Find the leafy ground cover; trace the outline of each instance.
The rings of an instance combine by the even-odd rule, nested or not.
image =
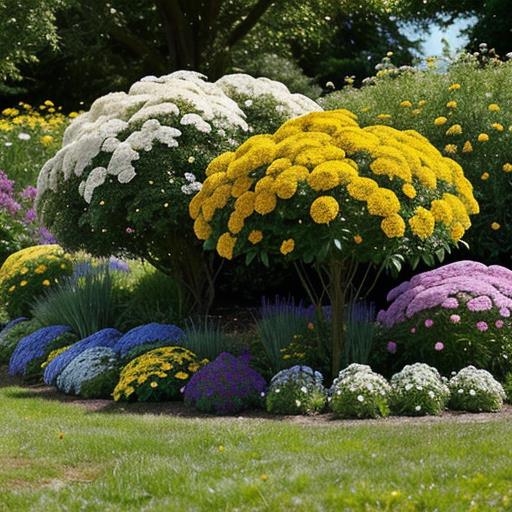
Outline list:
[[[162,414],[174,408],[157,403],[154,409],[140,404],[112,406],[105,400],[88,407],[50,399],[58,397],[38,388],[23,388],[4,383],[0,390],[0,510],[164,511],[176,508],[184,510],[509,510],[512,505],[512,427],[510,407],[498,415],[458,415],[447,418],[393,419],[370,421],[333,421],[315,418],[286,421],[253,416],[222,418]]]

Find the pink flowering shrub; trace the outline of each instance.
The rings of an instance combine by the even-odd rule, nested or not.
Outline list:
[[[437,368],[444,374],[472,365],[489,370],[499,377],[511,369],[512,349],[512,270],[499,266],[488,266],[474,261],[460,261],[417,275],[390,291],[387,297],[388,308],[379,312],[377,319],[380,326],[379,343],[380,353],[384,353],[389,370],[393,371],[413,362],[424,362]]]

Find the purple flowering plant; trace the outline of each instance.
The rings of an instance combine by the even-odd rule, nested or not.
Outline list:
[[[262,406],[262,395],[266,388],[265,379],[256,371],[249,366],[250,356],[246,355],[236,357],[224,351],[215,360],[205,366],[192,377],[184,389],[184,402],[202,412],[224,415],[235,414],[243,410]]]
[[[380,328],[378,344],[392,372],[407,364],[424,362],[437,368],[444,374],[472,365],[489,370],[499,377],[511,369],[512,351],[512,324],[511,320],[512,304],[512,271],[502,266],[489,266],[473,261],[461,261],[419,274],[390,291],[387,296],[388,308],[380,311],[377,317]]]

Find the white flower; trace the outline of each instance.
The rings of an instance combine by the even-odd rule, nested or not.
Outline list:
[[[21,140],[27,141],[31,139],[31,138],[30,134],[23,132],[22,132],[18,134],[18,138]]]
[[[417,405],[416,407],[415,405],[415,411],[419,412],[419,410],[420,412],[422,408],[421,405]]]
[[[192,164],[193,163],[195,162],[195,158],[194,156],[190,156],[188,159],[188,163]]]
[[[295,400],[295,403],[297,407],[300,407],[301,405],[301,401],[299,400]]]
[[[261,392],[260,396],[263,397],[265,397],[265,392]]]
[[[308,390],[306,386],[302,386],[300,389],[303,393],[307,393],[308,391]]]
[[[464,389],[460,388],[459,387],[458,392],[459,394],[463,394],[464,393]]]
[[[186,172],[184,175],[185,179],[190,182],[195,182],[196,180],[196,176],[192,173]]]
[[[280,388],[277,388],[275,391],[275,393],[280,393]]]
[[[5,142],[5,146],[8,147],[12,146],[14,144],[11,142]]]
[[[410,383],[407,383],[405,386],[406,391],[408,391],[412,389],[413,387],[414,386]]]
[[[357,399],[359,402],[363,402],[364,401],[364,397],[363,395],[359,395],[358,394]]]
[[[245,101],[244,104],[247,107],[251,107],[253,105],[253,101],[249,99]]]
[[[475,396],[476,395],[476,391],[473,389],[471,389],[470,388],[469,393],[471,396]]]

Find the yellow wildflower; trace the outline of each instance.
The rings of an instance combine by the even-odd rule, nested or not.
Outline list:
[[[45,286],[50,286],[51,283],[50,282],[48,279],[46,279],[42,281],[42,285]]]
[[[453,213],[449,203],[441,198],[437,200],[433,200],[431,204],[431,212],[434,217],[435,221],[445,223],[443,224],[449,225],[453,222]]]
[[[340,182],[339,178],[338,173],[335,168],[330,167],[326,167],[324,163],[315,168],[307,178],[307,182],[312,189],[316,191],[320,191],[329,190],[336,187]]]
[[[314,222],[318,224],[326,224],[330,222],[335,219],[339,212],[339,204],[336,199],[330,196],[320,196],[313,201],[310,208],[310,215]]]
[[[387,120],[391,119],[392,116],[390,114],[380,113],[382,114],[378,114],[377,117],[380,120]]]
[[[152,381],[150,384],[150,387],[154,389],[158,387],[158,383],[156,381]]]
[[[449,91],[452,91],[457,90],[461,88],[461,85],[458,83],[452,83],[448,88]]]
[[[434,121],[434,124],[437,126],[441,126],[445,124],[449,120],[445,117],[443,116],[439,116],[441,117],[437,117]]]
[[[277,204],[276,194],[269,190],[263,190],[257,194],[254,203],[254,208],[257,213],[264,215],[271,213],[275,208]]]
[[[477,138],[478,142],[488,142],[489,140],[489,135],[485,133],[480,133]]]
[[[491,229],[495,231],[499,230],[501,227],[501,225],[497,222],[493,222],[491,225]]]
[[[252,230],[249,235],[248,238],[249,242],[254,245],[260,242],[263,238],[263,233],[259,230]]]
[[[34,272],[38,274],[42,274],[42,273],[46,272],[47,268],[47,266],[43,264],[39,264],[35,269]]]
[[[435,224],[435,219],[431,212],[426,209],[422,207],[418,207],[415,212],[415,213],[409,220],[409,225],[413,233],[420,238],[424,240],[431,236],[434,230]]]
[[[460,124],[454,124],[446,131],[446,135],[458,135],[462,134],[462,128]]]
[[[280,247],[280,252],[284,255],[286,255],[290,253],[294,250],[295,246],[295,241],[292,239],[288,239],[283,241]]]
[[[421,107],[425,106],[427,103],[427,101],[425,100],[421,100],[418,102],[418,106]]]
[[[358,245],[362,243],[363,241],[363,239],[361,235],[357,234],[353,237],[354,242]]]
[[[402,191],[407,197],[411,199],[415,198],[417,194],[416,190],[413,185],[409,184],[411,183],[407,183],[402,186]]]
[[[71,112],[70,112],[68,116],[70,119],[74,119],[74,118],[78,117],[79,113],[74,111],[73,111]]]
[[[452,240],[457,241],[461,239],[465,232],[464,228],[461,223],[457,222],[452,226],[450,234]]]
[[[458,103],[454,100],[450,100],[452,101],[448,101],[446,105],[448,108],[453,109],[457,108]]]
[[[401,107],[408,108],[412,107],[412,102],[408,100],[405,100],[400,103],[400,105]]]
[[[11,293],[16,289],[16,286],[15,285],[11,285],[13,286],[9,287],[8,292]]]
[[[355,199],[364,201],[373,192],[379,188],[378,183],[371,178],[355,177],[347,187],[347,190],[350,196]]]
[[[225,258],[231,260],[233,256],[233,251],[236,244],[237,239],[227,232],[222,234],[219,238],[217,242],[216,248],[217,252],[220,256]]]
[[[510,163],[505,163],[502,168],[503,171],[507,173],[508,173],[512,172],[512,164]]]
[[[27,285],[28,283],[28,281],[27,280],[23,280],[20,282],[20,286],[23,287]]]
[[[488,105],[488,110],[491,112],[499,112],[501,109],[498,104],[494,103]]]
[[[395,193],[391,190],[384,188],[379,188],[371,194],[367,199],[368,210],[370,214],[384,217],[388,217],[391,215],[400,211],[400,203]]]
[[[393,238],[402,237],[405,232],[405,223],[402,217],[398,214],[393,214],[388,217],[384,218],[381,223],[381,228],[385,235],[389,238]]]
[[[453,144],[448,144],[444,146],[444,151],[449,154],[453,154],[457,153],[457,145]]]
[[[495,122],[497,123],[492,123],[491,126],[494,129],[499,132],[503,132],[505,128],[504,127],[501,123],[499,123]]]
[[[490,175],[488,172],[484,172],[481,176],[481,180],[485,181],[489,179]]]
[[[49,145],[53,142],[54,138],[53,136],[49,135],[44,135],[40,137],[40,143],[46,146]]]
[[[184,380],[188,378],[189,376],[190,375],[185,372],[179,371],[181,372],[177,372],[174,376],[176,376],[174,377],[180,380]]]
[[[462,153],[469,153],[473,151],[473,147],[470,141],[469,140],[465,142],[462,149]]]

